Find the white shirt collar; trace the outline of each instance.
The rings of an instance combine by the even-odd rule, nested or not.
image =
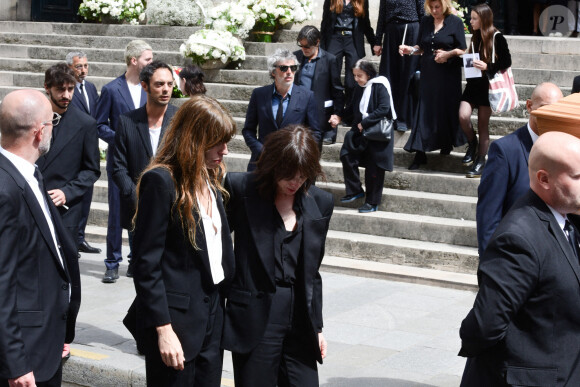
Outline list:
[[[533,145],[539,137],[531,128],[528,121],[527,126],[527,128],[531,137]]]

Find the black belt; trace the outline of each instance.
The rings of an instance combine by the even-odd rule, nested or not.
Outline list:
[[[336,29],[335,28],[334,33],[347,36],[351,36],[353,34],[352,30],[342,30]]]

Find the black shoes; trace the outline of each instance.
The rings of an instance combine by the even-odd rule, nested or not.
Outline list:
[[[364,197],[365,195],[365,193],[364,192],[360,192],[356,194],[347,195],[341,198],[340,201],[343,203],[348,203],[353,202],[353,201]]]
[[[448,146],[450,147],[445,147],[440,150],[440,155],[441,155],[445,156],[450,154],[453,148],[452,146]]]
[[[97,254],[101,253],[101,249],[99,248],[94,247],[90,246],[88,242],[84,240],[83,241],[79,243],[78,248],[79,251],[84,253]]]
[[[481,157],[478,157],[470,170],[470,171],[467,172],[466,177],[471,178],[480,178],[485,165],[485,157],[479,158]]]
[[[463,159],[462,160],[462,164],[468,166],[472,164],[475,160],[477,157],[478,147],[478,143],[477,136],[475,136],[473,141],[469,142],[468,143],[468,147],[465,155]]]
[[[323,144],[326,145],[331,145],[335,143],[336,143],[336,139],[332,137],[324,137],[323,140]]]
[[[372,205],[368,203],[366,203],[358,209],[358,212],[361,213],[365,213],[376,212],[378,208],[378,205]]]
[[[131,261],[128,266],[128,268],[126,274],[127,277],[131,278],[133,277],[134,269],[134,265]]]
[[[102,282],[105,283],[115,283],[116,281],[119,277],[118,271],[118,267],[114,269],[107,269],[102,279]]]
[[[414,159],[412,163],[408,168],[410,170],[415,170],[419,168],[421,164],[426,164],[427,162],[427,158],[425,153],[424,152],[416,151]]]

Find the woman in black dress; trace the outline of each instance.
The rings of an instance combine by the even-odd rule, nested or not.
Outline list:
[[[400,131],[405,131],[413,126],[413,117],[415,110],[411,90],[411,84],[414,74],[419,68],[419,56],[399,56],[399,45],[418,41],[419,34],[419,22],[424,15],[424,0],[380,0],[379,14],[377,23],[375,45],[373,49],[375,55],[381,55],[379,74],[388,78],[392,88],[394,105],[397,114],[396,129]]]
[[[485,160],[489,145],[489,121],[491,114],[489,99],[489,77],[493,77],[497,71],[506,69],[511,66],[511,57],[506,40],[502,34],[496,33],[497,29],[493,25],[493,14],[491,8],[486,4],[480,4],[473,7],[471,13],[471,26],[473,30],[472,45],[475,53],[479,53],[480,60],[473,60],[473,67],[482,71],[482,76],[478,78],[468,78],[466,87],[464,91],[460,105],[459,116],[461,126],[468,140],[469,145],[465,156],[462,161],[464,165],[473,165],[466,175],[468,177],[480,177],[485,164]],[[477,137],[471,122],[471,114],[477,106],[478,113],[479,147]],[[491,58],[494,48],[495,40],[495,59]],[[471,48],[467,51],[471,52]]]
[[[365,57],[364,40],[365,35],[371,47],[375,44],[375,36],[369,20],[369,7],[368,0],[324,0],[323,11],[321,26],[322,39],[320,44],[321,48],[336,56],[339,66],[339,74],[342,70],[343,57],[345,61],[345,102],[347,105],[351,102],[353,89],[355,84],[351,69],[358,60]]]
[[[340,153],[347,195],[341,198],[341,202],[348,203],[365,196],[360,180],[359,165],[365,167],[365,175],[366,197],[364,205],[358,209],[360,213],[376,212],[381,201],[385,171],[393,171],[393,158],[394,140],[387,142],[371,141],[363,137],[362,132],[365,128],[371,127],[385,117],[395,119],[396,115],[392,108],[393,103],[388,78],[381,76],[377,77],[376,71],[371,61],[359,60],[352,69],[356,81],[358,85],[355,89],[353,97],[353,124],[351,130],[347,133]]]
[[[416,169],[427,161],[425,152],[441,149],[441,154],[449,154],[454,146],[460,146],[465,144],[466,140],[459,124],[458,112],[461,95],[461,75],[462,61],[459,56],[463,54],[466,47],[465,35],[462,20],[458,17],[451,14],[452,8],[449,0],[430,0],[425,2],[425,10],[428,15],[420,21],[419,44],[414,46],[402,45],[398,48],[400,55],[421,55],[421,74],[419,100],[417,115],[410,137],[404,148],[408,152],[416,152],[414,160],[409,169]]]

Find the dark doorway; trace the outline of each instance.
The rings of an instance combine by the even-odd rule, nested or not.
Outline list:
[[[81,0],[32,0],[31,19],[35,21],[72,22],[76,22],[80,20],[77,13]]]

